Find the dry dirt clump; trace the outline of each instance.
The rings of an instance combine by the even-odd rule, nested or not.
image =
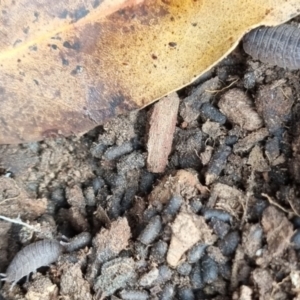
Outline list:
[[[182,209],[175,218],[174,222],[171,226],[172,231],[172,235],[169,248],[167,255],[167,261],[170,266],[175,267],[177,266],[183,254],[198,242],[201,242],[202,244],[209,245],[213,244],[215,240],[216,240],[212,234],[212,230],[208,227],[203,216],[197,216],[192,213],[190,214],[186,209]]]
[[[253,61],[238,48],[233,54],[190,86],[173,95],[178,103],[170,116],[161,122],[166,130],[159,135],[157,125],[167,110],[152,107],[118,117],[80,137],[48,139],[42,142],[0,147],[0,272],[5,273],[14,256],[23,248],[39,240],[52,239],[60,241],[64,251],[53,265],[38,269],[36,274],[31,275],[27,283],[25,277],[11,289],[9,283],[3,282],[0,291],[0,299],[12,300],[61,299],[154,299],[234,299],[239,300],[262,299],[300,299],[300,201],[299,187],[300,181],[300,80],[298,71],[291,72]],[[168,154],[162,153],[165,146]]]

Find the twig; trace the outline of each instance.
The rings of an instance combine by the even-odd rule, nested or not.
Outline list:
[[[18,196],[10,198],[7,198],[1,201],[0,200],[0,205],[1,205],[8,201],[15,200],[19,198],[20,194]]]
[[[40,231],[35,228],[35,227],[28,224],[22,221],[19,216],[15,219],[13,219],[0,215],[0,219],[1,219],[8,222],[14,223],[19,225],[24,226],[36,232]]]
[[[168,163],[168,157],[171,151],[174,134],[176,126],[177,116],[180,100],[177,93],[172,93],[167,96],[163,98],[158,102],[154,106],[149,123],[150,125],[147,144],[148,153],[147,162],[147,168],[149,172],[156,173],[163,173]]]
[[[266,194],[262,193],[261,195],[266,198],[267,198],[267,199],[269,202],[283,211],[287,213],[291,213],[292,212],[288,210],[283,207],[272,199],[271,197]]]
[[[229,88],[237,82],[240,80],[238,79],[235,80],[227,86],[224,87],[224,88],[216,90],[205,90],[205,92],[210,93],[218,93],[223,91]]]

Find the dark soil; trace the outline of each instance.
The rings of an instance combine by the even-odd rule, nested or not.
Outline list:
[[[0,146],[0,214],[17,222],[26,222],[28,226],[0,220],[0,272],[4,273],[15,255],[25,246],[42,239],[55,239],[61,241],[66,250],[51,267],[43,266],[43,253],[39,254],[42,267],[26,282],[25,277],[10,290],[11,283],[4,283],[1,290],[4,299],[142,299],[241,299],[300,299],[299,251],[300,247],[300,118],[300,71],[291,72],[254,61],[239,48],[216,67],[198,79],[196,83],[178,92],[181,99],[173,145],[167,168],[163,174],[154,174],[147,171],[147,133],[151,107],[116,118],[81,137],[60,138],[15,146]],[[25,262],[19,264],[21,273]]]

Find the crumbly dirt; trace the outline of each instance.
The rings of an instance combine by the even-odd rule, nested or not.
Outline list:
[[[56,263],[41,268],[27,280],[22,279],[10,290],[11,283],[2,283],[0,299],[52,299],[241,299],[300,299],[300,274],[299,270],[300,246],[300,196],[298,188],[300,181],[300,71],[293,72],[254,61],[239,48],[226,59],[191,85],[178,92],[180,102],[170,155],[164,173],[152,173],[147,168],[147,147],[152,107],[118,117],[80,137],[58,138],[36,143],[0,147],[0,272],[4,273],[15,255],[25,246],[41,239],[58,239],[68,246]]]

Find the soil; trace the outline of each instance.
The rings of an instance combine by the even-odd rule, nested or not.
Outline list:
[[[0,272],[5,273],[13,258],[22,248],[39,240],[50,239],[60,240],[65,252],[49,267],[43,265],[43,257],[47,262],[47,251],[39,254],[39,269],[26,281],[25,276],[12,288],[8,281],[2,285],[0,299],[52,299],[241,299],[300,299],[300,271],[299,267],[300,245],[300,197],[298,188],[300,179],[300,71],[293,72],[254,61],[239,47],[227,58],[191,85],[178,92],[180,101],[172,148],[165,171],[161,173],[151,173],[147,165],[147,143],[152,107],[120,116],[80,137],[48,139],[42,142],[0,147],[0,214],[12,221],[0,219]],[[24,260],[16,263],[19,274],[27,274],[35,257],[29,254]]]

